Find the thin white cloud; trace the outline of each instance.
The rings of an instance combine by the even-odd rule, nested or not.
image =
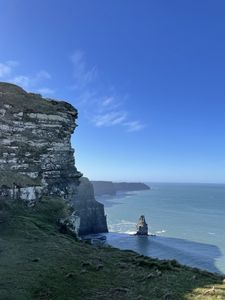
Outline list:
[[[126,118],[127,117],[125,112],[121,112],[117,111],[119,112],[111,112],[99,115],[96,116],[93,120],[94,124],[98,127],[105,126],[112,126],[117,125],[123,123],[123,122]]]
[[[97,70],[96,66],[94,66],[90,68],[89,69],[85,60],[85,56],[83,51],[79,50],[78,50],[74,52],[74,53],[71,57],[71,59],[73,66],[74,71],[73,74],[75,80],[75,84],[73,85],[73,89],[79,89],[79,90],[85,87],[89,84],[93,82],[97,77]]]
[[[20,64],[16,61],[14,60],[10,60],[5,62],[0,62],[0,78],[1,80],[6,78],[12,74],[14,70],[14,68],[18,66]]]
[[[115,96],[110,96],[102,97],[98,102],[98,108],[99,112],[116,111],[120,110],[121,112],[124,101],[122,98],[122,97],[117,96],[113,95]]]
[[[17,76],[16,76],[10,79],[10,82],[20,86],[24,88],[28,88],[31,84],[31,78],[27,76],[23,75],[19,75]]]
[[[29,90],[36,91],[40,93],[42,90],[43,95],[49,95],[54,93],[54,90],[48,87],[40,88],[40,84],[41,86],[46,80],[50,80],[52,78],[50,74],[45,70],[41,70],[32,75],[23,74],[19,74],[17,69],[16,68],[21,64],[17,61],[13,60],[9,60],[5,62],[0,62],[0,80],[16,84],[27,90]]]
[[[46,79],[50,79],[53,77],[45,70],[40,70],[36,75],[36,81]]]
[[[123,124],[127,129],[128,132],[132,132],[139,131],[146,127],[146,126],[139,121],[134,121],[130,122],[126,122]]]
[[[122,126],[127,129],[128,132],[133,132],[141,130],[145,127],[140,121],[133,121],[129,116],[129,110],[124,108],[127,96],[116,95],[115,88],[113,89],[106,87],[99,77],[96,66],[89,67],[86,61],[85,56],[83,51],[77,49],[71,57],[71,61],[73,66],[74,83],[72,87],[76,94],[77,99],[77,103],[91,122],[97,127]]]
[[[53,95],[55,92],[55,90],[45,87],[38,89],[37,92],[44,96],[46,96]]]
[[[51,75],[46,71],[45,70],[41,70],[36,73],[37,74],[31,75],[17,75],[8,80],[11,80],[9,81],[20,86],[26,89],[36,89],[36,87],[44,81],[51,79]]]
[[[113,101],[113,97],[108,97],[104,99],[102,103],[102,106],[106,107],[107,106],[111,105]]]
[[[1,78],[10,74],[11,73],[11,69],[8,65],[4,64],[1,63],[0,66],[0,78]]]
[[[97,93],[95,91],[91,91],[87,89],[82,91],[81,91],[76,94],[76,102],[78,106],[83,108],[87,107],[87,108],[91,106],[92,105],[97,104],[99,100],[98,97]]]

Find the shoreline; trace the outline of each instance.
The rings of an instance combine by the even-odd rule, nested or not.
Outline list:
[[[106,213],[108,216],[108,222],[110,234],[125,233],[135,233],[135,226],[138,220],[138,216],[144,213],[151,232],[157,234],[156,241],[151,244],[152,249],[148,250],[145,244],[140,251],[141,246],[129,241],[129,249],[138,249],[139,253],[153,257],[171,258],[180,259],[181,263],[189,264],[206,269],[213,271],[217,269],[220,273],[225,274],[225,244],[222,238],[223,234],[221,224],[224,224],[223,202],[222,201],[224,189],[207,186],[202,190],[202,186],[195,185],[193,189],[187,189],[182,184],[176,185],[163,185],[156,186],[152,185],[151,193],[147,191],[141,192],[124,193],[113,197],[105,197],[98,199],[106,204]],[[117,241],[113,241],[116,247],[124,248],[123,242],[119,241],[119,237]],[[211,201],[211,197],[216,200],[215,204]],[[166,247],[170,254],[166,255]],[[202,261],[199,266],[198,260]],[[110,201],[110,206],[106,203]],[[213,227],[209,224],[214,224]]]
[[[116,248],[123,251],[133,251],[139,254],[139,255],[143,255],[152,259],[166,260],[170,261],[175,259],[179,264],[193,268],[196,268],[202,271],[206,271],[217,275],[224,276],[225,272],[223,272],[216,267],[214,258],[210,256],[206,257],[202,254],[208,250],[209,252],[214,250],[214,245],[210,245],[202,243],[198,243],[188,240],[176,238],[160,236],[150,236],[152,235],[145,236],[141,236],[130,233],[107,232],[109,233],[92,234],[84,236],[84,240],[88,240],[92,244],[101,245],[105,246],[106,245]],[[191,251],[187,251],[188,246]]]

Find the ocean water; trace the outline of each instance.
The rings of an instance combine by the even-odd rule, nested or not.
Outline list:
[[[225,185],[213,184],[168,184],[148,183],[152,190],[136,192],[131,192],[124,194],[120,194],[115,197],[100,197],[96,199],[105,204],[105,209],[107,216],[109,231],[107,238],[108,243],[121,249],[131,249],[148,256],[164,259],[175,259],[181,263],[191,266],[197,267],[211,271],[225,274]],[[135,232],[138,219],[143,213],[149,226],[149,232],[156,234],[156,237],[142,237],[131,235]]]

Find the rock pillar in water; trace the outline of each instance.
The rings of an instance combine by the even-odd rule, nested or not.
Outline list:
[[[136,235],[148,235],[148,226],[145,220],[145,219],[144,215],[141,215],[138,222],[137,227],[137,231]]]

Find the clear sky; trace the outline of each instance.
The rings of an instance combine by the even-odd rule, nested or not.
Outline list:
[[[78,126],[73,138],[77,168],[91,179],[142,181],[195,182],[225,182],[225,0],[219,0],[92,0],[0,0],[0,80],[13,82],[23,86],[26,90],[40,92],[43,96],[67,100],[79,109]]]

